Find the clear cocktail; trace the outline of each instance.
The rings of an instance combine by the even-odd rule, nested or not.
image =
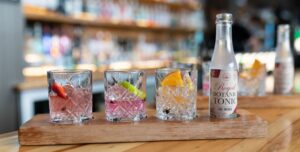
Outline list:
[[[190,120],[196,118],[196,113],[197,81],[197,71],[188,69],[159,69],[156,73],[156,113],[157,117],[163,120]]]

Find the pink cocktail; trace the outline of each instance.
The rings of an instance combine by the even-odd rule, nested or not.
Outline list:
[[[128,72],[122,71],[121,74],[115,74],[121,71],[113,72],[115,71],[106,72],[105,93],[105,111],[107,120],[112,121],[138,121],[146,117],[146,106],[145,99],[146,95],[143,89],[143,74],[139,72]],[[137,75],[131,77],[132,79],[131,81],[127,80],[128,75]]]
[[[70,123],[75,123],[82,122],[83,120],[92,119],[92,102],[91,77],[90,79],[91,74],[90,71],[51,71],[48,72],[49,88],[49,101],[50,117],[53,122]]]

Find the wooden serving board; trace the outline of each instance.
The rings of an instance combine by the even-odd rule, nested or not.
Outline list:
[[[48,115],[38,115],[20,127],[19,132],[19,143],[22,145],[43,145],[66,144],[104,143],[119,142],[155,141],[172,140],[184,140],[207,139],[241,138],[251,138],[264,137],[267,133],[267,122],[255,115],[244,110],[239,110],[240,117],[233,119],[210,119],[207,114],[207,110],[202,110],[198,112],[199,116],[197,119],[190,121],[164,121],[157,119],[154,115],[154,110],[148,112],[148,118],[139,122],[109,122],[104,119],[104,113],[95,113],[94,115],[95,119],[80,125],[62,125],[50,123]]]
[[[269,95],[258,97],[260,96],[239,96],[238,99],[238,108],[300,108],[300,94],[295,94],[293,95]],[[197,102],[197,108],[200,109],[206,109],[208,108],[208,104],[209,98],[208,96],[198,95]]]

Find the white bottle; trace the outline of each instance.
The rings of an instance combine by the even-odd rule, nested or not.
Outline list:
[[[294,63],[293,56],[291,51],[290,38],[290,26],[286,24],[284,25],[278,25],[277,36],[276,56],[275,60],[274,77],[274,93],[277,94],[291,94],[292,92],[294,80]]]
[[[216,39],[214,51],[212,58],[210,69],[210,88],[209,107],[209,111],[210,117],[215,118],[233,118],[237,117],[236,111],[237,105],[238,78],[238,68],[233,49],[232,38],[232,15],[227,13],[223,13],[225,14],[220,14],[216,15]]]

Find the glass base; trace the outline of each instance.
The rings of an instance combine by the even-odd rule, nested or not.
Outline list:
[[[139,121],[144,119],[147,118],[147,115],[143,114],[139,114],[141,115],[137,115],[133,117],[118,117],[106,116],[106,118],[108,121],[115,122],[126,122],[135,121]]]
[[[179,121],[192,120],[194,119],[198,116],[196,115],[198,114],[194,113],[190,115],[182,115],[166,114],[157,114],[156,117],[162,120],[181,120]]]
[[[84,116],[83,117],[75,118],[70,119],[69,117],[69,119],[57,117],[51,118],[51,122],[57,124],[72,124],[83,123],[88,121],[92,119],[92,118]]]

